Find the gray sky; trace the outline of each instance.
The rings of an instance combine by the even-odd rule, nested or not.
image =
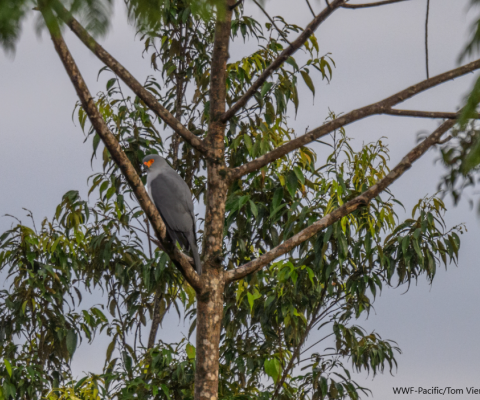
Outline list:
[[[2,143],[0,150],[0,214],[26,215],[22,207],[31,209],[38,220],[46,216],[50,217],[65,191],[76,189],[86,198],[86,179],[92,172],[90,165],[91,143],[82,144],[84,138],[79,126],[74,124],[71,117],[76,100],[75,92],[45,32],[40,41],[35,35],[33,19],[26,23],[14,60],[0,53],[0,132]],[[393,378],[388,373],[375,377],[359,377],[359,383],[371,388],[376,399],[403,398],[392,393],[392,386],[453,387],[463,388],[477,385],[480,348],[477,338],[480,329],[479,314],[480,293],[477,288],[480,279],[477,251],[480,220],[464,201],[459,207],[450,206],[446,221],[451,225],[467,222],[468,233],[463,235],[459,267],[450,266],[447,272],[439,270],[432,288],[422,279],[403,296],[404,289],[385,289],[375,304],[375,311],[363,325],[369,330],[375,330],[384,338],[396,340],[404,353],[398,357],[399,369]],[[339,10],[316,31],[322,53],[330,52],[337,65],[331,83],[318,82],[314,103],[307,87],[301,88],[302,106],[293,125],[299,132],[321,125],[330,109],[338,114],[377,101],[425,78],[424,43],[424,24],[426,0],[413,1],[365,10]],[[432,0],[430,16],[430,72],[432,76],[457,66],[459,52],[465,42],[472,15],[467,13],[468,0]],[[416,144],[417,133],[436,129],[438,121],[382,116],[375,116],[346,127],[355,148],[386,135],[391,152],[392,167]],[[151,72],[148,59],[141,59],[142,43],[134,38],[134,29],[127,24],[122,4],[117,3],[113,28],[101,43],[141,81]],[[409,210],[421,198],[435,193],[442,169],[433,163],[439,154],[430,152],[412,167],[391,189]],[[399,108],[442,111],[455,111],[477,75],[471,74],[420,95],[403,104]],[[97,72],[103,66],[67,32],[66,39],[93,94],[105,87],[105,80],[96,81]],[[292,22],[305,27],[311,16],[303,0],[271,0],[266,3],[270,15],[283,15]],[[103,363],[106,340],[91,347],[83,346],[74,358],[74,371],[99,370]],[[244,45],[238,42],[231,49],[231,58],[235,60],[251,51],[255,43]],[[173,315],[167,322],[175,327],[174,331],[189,329]],[[247,2],[247,13],[264,20],[252,2]],[[8,218],[0,218],[0,232],[11,224]],[[312,4],[318,11],[324,6],[324,2],[313,0]],[[408,399],[414,400],[423,396],[410,395]],[[316,147],[319,154],[325,154],[324,149]]]

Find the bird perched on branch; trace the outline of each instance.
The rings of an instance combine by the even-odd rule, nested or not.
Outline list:
[[[147,168],[147,185],[149,192],[151,198],[158,210],[166,226],[166,230],[169,237],[174,244],[178,241],[183,248],[191,251],[193,256],[195,268],[200,276],[201,272],[201,263],[196,242],[196,235],[194,211],[192,196],[189,188],[185,181],[181,178],[175,170],[171,168],[164,158],[158,155],[152,154],[145,157],[142,162]]]

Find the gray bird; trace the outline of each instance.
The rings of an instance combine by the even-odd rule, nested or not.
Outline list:
[[[201,274],[201,263],[196,242],[196,236],[194,210],[191,192],[185,181],[180,177],[176,171],[169,166],[165,159],[158,155],[152,154],[145,157],[142,162],[147,168],[147,186],[151,198],[158,210],[166,226],[167,233],[171,240],[174,244],[178,241],[182,247],[192,252],[194,260],[195,267],[199,275]]]

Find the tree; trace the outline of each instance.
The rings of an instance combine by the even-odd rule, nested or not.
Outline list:
[[[448,230],[443,223],[444,204],[437,198],[421,199],[408,220],[399,221],[393,209],[396,200],[387,188],[430,148],[442,142],[442,136],[456,125],[457,114],[392,109],[397,104],[432,87],[480,68],[480,60],[428,79],[383,100],[339,116],[332,113],[328,122],[302,135],[296,135],[288,125],[287,112],[300,108],[299,77],[315,95],[315,81],[331,79],[334,62],[328,55],[320,56],[314,30],[338,9],[367,6],[333,0],[304,30],[276,16],[264,27],[242,13],[251,4],[232,1],[127,1],[128,13],[140,31],[157,77],[141,84],[90,35],[104,29],[109,17],[109,2],[74,1],[68,7],[55,0],[35,2],[3,2],[1,39],[7,49],[14,45],[20,23],[30,5],[36,6],[79,97],[78,116],[82,127],[92,138],[94,156],[103,142],[104,171],[92,176],[90,192],[99,196],[92,207],[74,192],[66,193],[53,221],[43,221],[39,230],[19,224],[1,236],[0,266],[9,270],[14,285],[2,293],[0,343],[4,364],[2,397],[36,398],[48,392],[51,398],[143,397],[148,398],[356,398],[366,390],[354,382],[343,361],[351,359],[353,369],[381,370],[395,367],[395,344],[352,324],[355,318],[368,311],[376,294],[386,284],[408,284],[422,274],[432,280],[439,262],[457,261],[461,226]],[[196,198],[206,203],[202,233],[203,274],[200,278],[192,267],[192,260],[166,239],[164,224],[144,189],[139,162],[149,152],[163,153],[189,184]],[[386,148],[380,140],[356,152],[349,146],[344,126],[377,113],[447,119],[390,170]],[[105,93],[93,99],[60,33],[67,26],[104,64],[109,77]],[[105,332],[113,338],[107,350],[104,374],[73,381],[67,368],[80,340],[93,340],[96,332]],[[155,340],[162,319],[170,307],[184,307],[196,333],[196,347],[184,341],[174,345]],[[312,354],[304,372],[296,373],[307,336],[317,327],[334,340],[332,351]],[[80,287],[105,289],[109,318],[98,306],[78,313],[74,299],[81,301]],[[258,52],[228,65],[229,41],[252,39],[259,41]],[[322,167],[318,167],[316,154],[306,145],[333,133],[332,152]],[[148,342],[144,346],[138,335],[148,316],[153,320]],[[174,131],[169,146],[158,128],[161,122]],[[301,64],[293,55],[303,47],[308,59]],[[134,99],[123,94],[123,83],[135,93]],[[386,0],[368,6],[387,6],[398,1]],[[73,16],[84,18],[86,30]]]

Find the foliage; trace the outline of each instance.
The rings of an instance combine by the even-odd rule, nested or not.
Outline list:
[[[193,399],[195,348],[189,340],[196,327],[195,293],[151,237],[142,210],[137,206],[124,179],[93,129],[87,126],[85,111],[77,104],[77,115],[81,126],[93,146],[92,158],[102,153],[103,169],[89,179],[91,202],[83,201],[75,190],[64,194],[53,218],[42,220],[39,230],[19,222],[0,237],[0,270],[8,276],[9,289],[0,292],[0,398],[97,399]],[[230,285],[226,290],[220,353],[220,399],[269,399],[279,386],[281,399],[356,399],[369,392],[354,381],[351,373],[365,370],[373,374],[396,369],[396,344],[355,324],[357,319],[371,310],[372,304],[385,285],[408,285],[424,274],[431,283],[439,265],[457,261],[461,226],[448,230],[443,220],[445,205],[436,197],[420,199],[408,219],[400,221],[394,205],[402,205],[388,190],[365,207],[356,210],[262,270]],[[234,268],[264,253],[364,191],[388,173],[388,149],[382,139],[355,150],[342,129],[323,145],[331,147],[331,153],[321,167],[314,149],[306,146],[233,183],[226,203],[224,252],[226,269]],[[160,14],[149,20],[146,3],[127,2],[131,18],[136,21],[154,72],[144,86],[195,134],[203,138],[209,125],[209,84],[214,24],[212,13],[194,13],[193,1],[151,2]],[[291,57],[263,86],[244,110],[230,121],[225,139],[228,166],[235,167],[258,157],[296,136],[287,119],[300,108],[299,85],[306,85],[315,96],[315,83],[331,80],[334,64],[328,53],[323,55],[314,36],[305,45],[302,60]],[[164,155],[185,179],[200,202],[206,193],[205,166],[195,152],[177,136],[167,137],[156,117],[140,99],[125,96],[118,78],[109,75],[105,91],[95,98],[99,110],[139,173],[142,156],[152,152]],[[231,31],[232,41],[257,40],[259,50],[227,65],[227,104],[233,104],[286,46],[284,36],[269,23],[262,25],[236,7]],[[169,310],[175,310],[190,322],[189,337],[172,344],[157,340],[152,347],[142,341],[140,333],[156,313],[162,319]],[[110,338],[101,375],[87,374],[81,379],[73,378],[69,366],[80,343],[94,341],[101,334]],[[94,290],[103,292],[102,304],[84,309],[81,296]],[[276,16],[277,24],[285,35],[301,29]],[[305,339],[316,331],[321,342],[305,349]],[[88,14],[88,3],[76,2],[76,8]],[[109,19],[97,16],[100,26]]]
[[[476,151],[479,140],[479,133],[476,127],[476,122],[471,121],[463,128],[457,128],[452,131],[452,139],[440,147],[441,156],[440,160],[446,168],[447,172],[442,178],[438,189],[444,193],[450,193],[456,205],[464,194],[464,190],[469,187],[474,187],[476,183],[479,167],[477,164],[478,158]],[[465,165],[467,159],[471,159],[475,166],[471,168]],[[473,206],[473,200],[469,199],[470,202]]]
[[[453,175],[466,177],[467,182],[471,180],[472,175],[480,164],[480,145],[477,139],[477,135],[473,134],[472,124],[468,122],[477,119],[478,115],[478,106],[480,103],[480,78],[478,78],[473,87],[471,92],[466,100],[465,105],[461,111],[459,120],[460,130],[466,130],[462,136],[466,136],[465,140],[461,138],[458,148],[454,150],[450,145],[449,149],[455,153],[461,153],[463,157],[459,164],[457,158],[454,163],[459,165],[453,169]],[[477,53],[480,47],[480,17],[472,26],[472,35],[461,55],[459,61],[465,60],[464,59]],[[456,201],[458,200],[460,192],[447,185]],[[480,4],[480,0],[471,0],[471,8],[476,7]],[[447,165],[452,165],[451,163],[447,160]]]

